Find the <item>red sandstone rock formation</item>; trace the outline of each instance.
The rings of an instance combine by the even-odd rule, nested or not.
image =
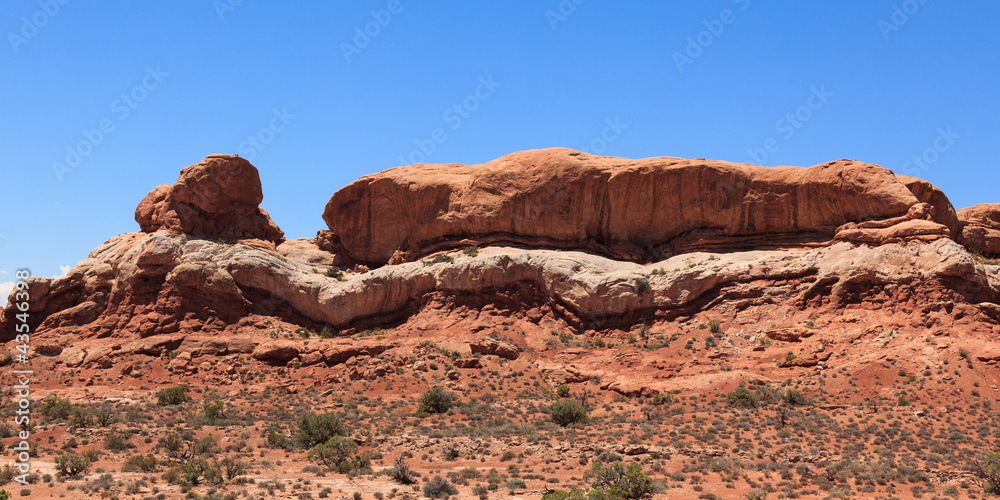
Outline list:
[[[1000,203],[992,203],[990,204],[980,204],[958,210],[958,218],[961,224],[961,234],[957,240],[971,250],[994,256],[1000,256]]]
[[[173,233],[215,237],[228,241],[248,239],[258,239],[279,243],[283,238],[283,233],[259,205],[264,197],[257,169],[246,160],[237,156],[216,154],[209,156],[199,163],[183,169],[176,183],[172,186],[164,184],[153,189],[139,204],[135,212],[135,219],[145,233],[164,229]]]
[[[536,248],[585,249],[620,260],[649,261],[688,251],[791,247],[829,243],[843,224],[892,219],[888,227],[917,218],[922,222],[888,231],[859,225],[839,238],[876,244],[918,237],[927,241],[951,235],[956,225],[950,204],[940,191],[923,181],[897,178],[889,169],[845,159],[808,168],[786,167],[769,168],[728,162],[664,157],[635,160],[591,155],[563,148],[519,152],[479,165],[421,164],[395,168],[361,178],[335,193],[322,215],[330,230],[319,239],[327,249],[358,261],[377,264],[408,262],[433,252],[474,244],[503,244]],[[912,206],[922,203],[928,204],[911,214]]]

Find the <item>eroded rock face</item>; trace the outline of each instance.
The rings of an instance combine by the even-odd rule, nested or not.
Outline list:
[[[228,241],[255,239],[277,242],[283,240],[283,233],[259,205],[263,197],[258,171],[246,159],[230,155],[210,155],[199,163],[183,169],[174,185],[161,185],[153,189],[139,204],[134,217],[144,232],[152,232],[162,229],[179,234],[216,237]]]
[[[176,185],[156,188],[137,209],[137,219],[146,232],[117,236],[102,244],[61,279],[31,278],[31,326],[42,333],[39,342],[73,361],[81,356],[50,341],[60,337],[137,339],[195,333],[216,334],[251,317],[276,317],[293,324],[349,330],[406,319],[426,308],[453,307],[488,315],[495,304],[522,311],[536,325],[549,316],[576,329],[627,327],[650,319],[667,320],[723,305],[738,309],[767,303],[799,308],[873,301],[905,308],[949,302],[1000,321],[1000,267],[971,255],[949,236],[961,226],[962,238],[981,228],[988,244],[1000,228],[996,205],[971,207],[955,216],[944,194],[922,180],[896,176],[876,166],[843,161],[806,168],[762,168],[747,165],[665,158],[635,161],[593,156],[560,149],[518,153],[484,165],[417,165],[367,177],[337,193],[327,208],[328,221],[352,230],[321,231],[316,240],[272,241],[281,233],[256,205],[261,199],[257,172],[244,159],[217,155],[184,170]],[[518,360],[518,350],[488,337],[471,347],[471,352]],[[442,261],[412,262],[414,257],[444,248],[487,243],[477,254],[454,251]],[[335,245],[355,259],[397,264],[337,271],[344,257],[318,248]],[[14,338],[12,305],[0,317],[0,341]],[[342,355],[299,351],[303,363],[335,362]],[[256,357],[281,361],[291,351],[263,351]],[[222,235],[255,237],[229,244]],[[236,351],[236,347],[204,346],[207,351]],[[700,246],[727,252],[688,252]]]
[[[1000,203],[992,203],[990,204],[980,204],[961,209],[957,213],[961,226],[960,242],[972,251],[976,251],[993,256],[1000,256]]]
[[[507,244],[524,247],[590,250],[618,260],[649,261],[688,251],[788,247],[829,243],[843,224],[893,219],[893,225],[916,217],[925,222],[881,236],[860,225],[840,239],[863,242],[901,241],[915,235],[926,241],[949,235],[956,227],[946,198],[931,185],[912,179],[913,191],[890,171],[872,164],[843,160],[810,167],[762,167],[728,162],[660,157],[640,160],[595,156],[564,148],[518,152],[480,165],[421,164],[395,168],[361,178],[335,193],[322,215],[331,231],[321,235],[321,246],[355,260],[378,265],[411,261],[433,252],[473,244]],[[910,208],[924,202],[926,209],[911,214]]]

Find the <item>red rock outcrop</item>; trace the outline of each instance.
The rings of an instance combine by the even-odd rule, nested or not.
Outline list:
[[[909,180],[912,190],[888,169],[846,159],[810,167],[764,167],[719,161],[662,157],[637,160],[590,155],[563,147],[514,153],[481,165],[421,164],[395,168],[363,177],[335,193],[322,214],[330,233],[320,235],[320,246],[354,260],[378,265],[411,261],[434,252],[468,245],[503,244],[524,247],[590,250],[619,260],[647,261],[697,249],[716,250],[789,247],[829,243],[843,224],[891,219],[899,223],[918,217],[921,222],[883,234],[883,228],[854,227],[839,239],[864,242],[900,241],[913,237],[928,240],[950,235],[955,226],[946,198],[930,184]],[[912,214],[910,208],[924,201],[929,204]]]
[[[972,251],[977,251],[987,255],[1000,256],[1000,203],[991,203],[989,204],[980,204],[960,209],[957,213],[961,228],[961,233],[958,241]]]
[[[199,163],[183,169],[174,185],[161,185],[153,189],[139,204],[135,212],[135,218],[144,232],[153,232],[160,229],[165,229],[173,233],[214,237],[229,241],[256,239],[279,243],[283,238],[283,233],[259,205],[263,198],[261,185],[257,169],[246,160],[237,156],[216,154],[207,157]]]

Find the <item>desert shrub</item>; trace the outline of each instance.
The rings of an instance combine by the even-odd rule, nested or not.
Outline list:
[[[478,251],[479,251],[478,247],[474,245],[471,246],[465,248],[463,251],[465,254],[471,257],[475,257],[478,255]]]
[[[420,405],[418,411],[422,411],[428,413],[445,413],[453,406],[456,400],[455,394],[446,390],[442,387],[434,387],[428,391],[422,396]]]
[[[369,464],[369,460],[363,456],[356,455],[358,447],[354,441],[348,438],[340,436],[334,436],[325,443],[316,445],[308,452],[307,457],[310,461],[325,467],[329,470],[344,473],[361,468],[366,468]]]
[[[0,490],[0,500],[9,500],[10,496],[9,492],[5,490]]]
[[[310,412],[306,412],[300,419],[297,440],[299,445],[304,448],[311,448],[321,443],[325,443],[335,436],[343,436],[347,434],[347,428],[339,416],[333,413],[317,414]]]
[[[978,460],[973,463],[973,468],[978,477],[978,484],[986,493],[1000,494],[1000,453],[987,452]]]
[[[73,453],[67,453],[55,458],[54,461],[56,469],[61,475],[73,477],[77,476],[87,471],[90,465],[90,460],[80,455]]]
[[[746,408],[755,408],[757,405],[757,396],[743,386],[740,386],[736,389],[726,394],[727,403],[731,406]]]
[[[214,425],[225,418],[224,409],[224,405],[221,400],[203,404],[203,410],[202,414],[209,424]]]
[[[208,435],[198,440],[193,442],[191,446],[192,452],[194,456],[212,456],[221,451],[221,449],[212,435]]]
[[[570,388],[568,385],[562,384],[557,387],[557,391],[556,392],[559,397],[564,398],[568,397],[570,394]]]
[[[64,420],[69,419],[74,412],[74,405],[67,399],[54,396],[49,396],[44,398],[38,410],[40,414],[51,420]]]
[[[574,489],[570,491],[560,490],[549,492],[542,496],[542,500],[587,500],[587,497],[582,489]]]
[[[395,481],[401,484],[411,484],[416,482],[416,472],[405,463],[404,457],[401,454],[396,460],[393,466],[386,470],[386,474]]]
[[[504,487],[513,493],[515,490],[524,489],[527,487],[525,481],[519,478],[513,478],[506,481]]]
[[[457,488],[446,479],[440,476],[436,476],[423,485],[422,491],[424,496],[432,499],[447,498],[452,495],[456,495],[458,492]]]
[[[574,423],[586,422],[588,412],[587,408],[575,400],[569,399],[564,399],[551,404],[550,415],[553,422],[564,427]]]
[[[794,389],[787,389],[786,393],[783,395],[783,399],[786,404],[793,406],[804,406],[809,404],[809,401],[801,391]]]
[[[110,404],[104,403],[97,407],[90,412],[99,426],[106,427],[118,421],[118,418]]]
[[[128,440],[130,436],[128,433],[118,430],[113,430],[103,437],[103,444],[105,449],[113,451],[121,451],[127,449],[131,446]]]
[[[12,481],[19,473],[10,465],[5,465],[0,471],[0,485],[4,485]]]
[[[247,473],[249,469],[249,465],[235,457],[227,457],[218,462],[218,466],[224,474],[226,479],[232,480]]]
[[[643,294],[652,290],[651,285],[649,279],[645,277],[638,277],[634,279],[634,286],[637,294]]]
[[[193,456],[192,449],[187,443],[183,436],[177,433],[172,433],[160,438],[157,444],[157,448],[162,448],[167,456],[173,459],[178,460],[185,461]]]
[[[337,281],[342,281],[344,278],[344,274],[340,269],[335,267],[331,267],[323,274],[327,277],[333,278],[339,280]]]
[[[190,400],[190,398],[186,393],[188,389],[184,386],[174,386],[160,390],[157,394],[157,405],[163,406],[168,405],[177,405],[182,404]]]
[[[721,326],[719,321],[715,320],[710,320],[708,324],[710,333],[715,334],[721,334],[722,332]]]
[[[605,492],[609,498],[636,499],[645,497],[653,492],[652,481],[642,470],[639,464],[631,463],[625,466],[619,461],[606,466],[598,461],[593,464],[590,473],[593,490]]]
[[[156,470],[159,461],[152,455],[133,455],[127,458],[121,469],[122,472],[151,472]]]

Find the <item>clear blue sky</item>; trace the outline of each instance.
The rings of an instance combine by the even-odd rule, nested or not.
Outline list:
[[[111,236],[139,230],[132,216],[137,202],[155,185],[174,182],[180,169],[213,153],[244,153],[261,170],[265,208],[290,238],[315,236],[328,197],[357,177],[419,159],[422,143],[427,162],[480,163],[517,150],[561,146],[632,158],[659,156],[701,157],[773,165],[810,165],[847,157],[918,174],[943,188],[957,207],[1000,200],[1000,95],[1000,4],[991,1],[845,0],[834,2],[764,2],[760,0],[711,0],[692,2],[581,1],[425,2],[412,1],[294,2],[237,1],[89,2],[78,0],[11,0],[0,17],[5,42],[0,48],[0,138],[5,210],[0,220],[0,282],[13,280],[14,269],[27,266],[37,275],[57,275]],[[73,168],[67,163],[68,147],[82,154]],[[244,143],[251,134],[267,144]]]

